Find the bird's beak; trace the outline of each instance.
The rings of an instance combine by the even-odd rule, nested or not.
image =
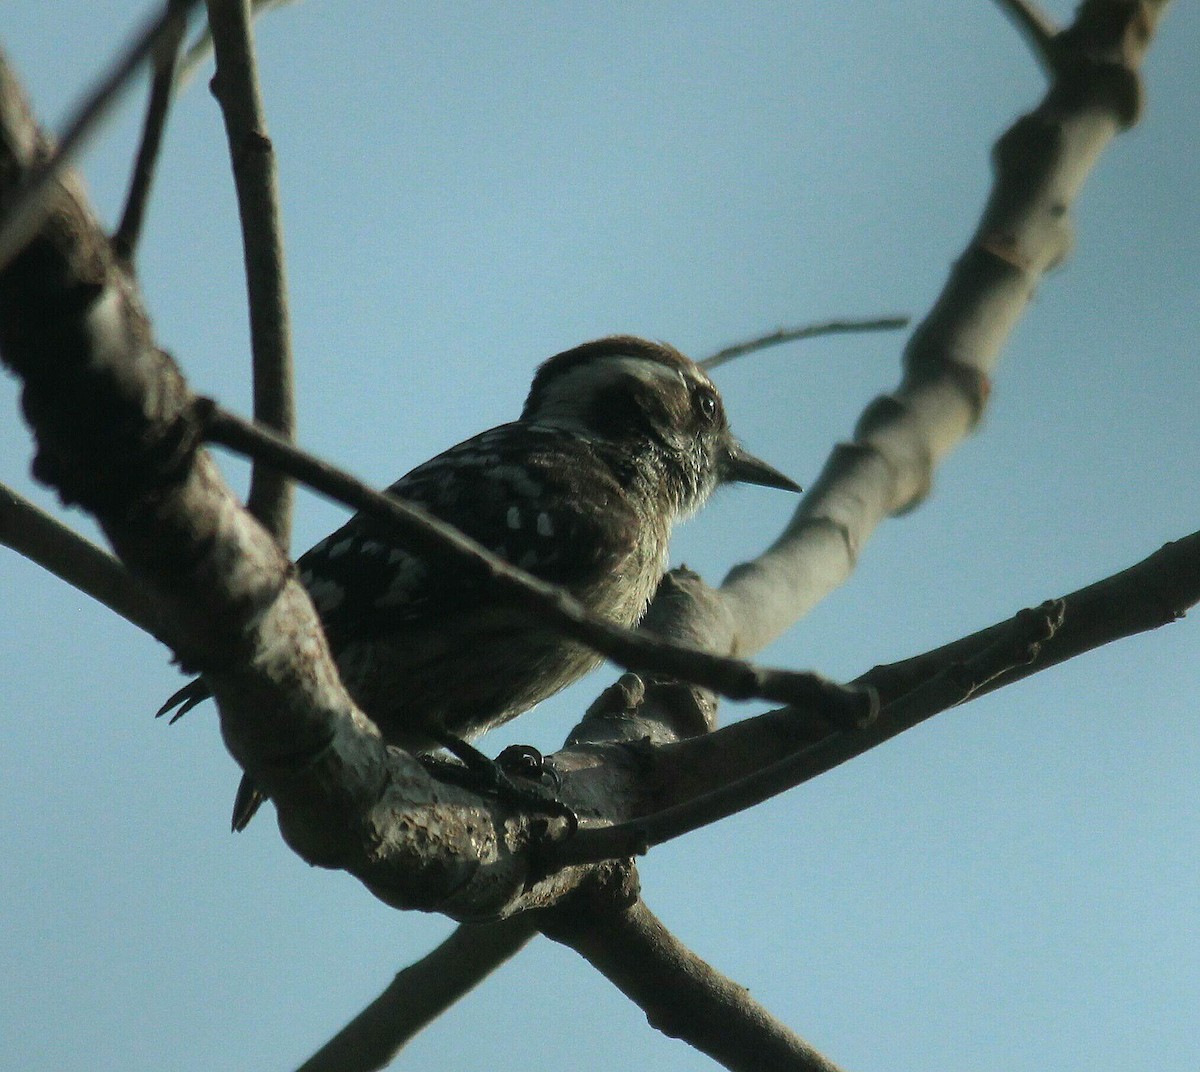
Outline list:
[[[755,484],[799,493],[803,490],[798,484],[765,462],[750,454],[736,444],[730,450],[724,470],[724,479],[728,481]]]

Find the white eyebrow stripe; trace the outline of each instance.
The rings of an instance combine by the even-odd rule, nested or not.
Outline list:
[[[704,381],[684,368],[634,354],[615,354],[593,360],[568,369],[548,382],[534,411],[528,415],[531,422],[551,427],[568,428],[584,436],[592,434],[587,425],[588,409],[593,399],[608,386],[623,380],[633,379],[649,385],[663,380],[679,385],[686,393]]]

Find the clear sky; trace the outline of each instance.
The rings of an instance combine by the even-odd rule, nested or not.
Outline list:
[[[989,183],[989,146],[1042,93],[1043,79],[1014,30],[986,0],[894,3],[412,4],[305,1],[260,23],[264,91],[280,167],[292,294],[302,442],[381,485],[464,436],[515,416],[536,362],[578,341],[621,330],[668,340],[696,356],[776,326],[846,315],[926,311],[972,228]],[[1196,622],[1187,621],[1086,657],[951,713],[758,810],[657,850],[640,865],[647,901],[671,928],[833,1059],[853,1070],[988,1072],[1200,1068],[1200,904]],[[163,648],[15,555],[0,549],[0,1052],[10,1068],[160,1070],[292,1068],[450,928],[444,918],[389,911],[346,876],[307,868],[283,846],[269,810],[238,838],[226,826],[237,775],[207,705],[171,729],[150,715],[180,681]],[[984,427],[945,467],[926,506],[881,528],[854,578],[763,658],[845,677],[945,642],[1125,567],[1198,526],[1198,207],[1200,11],[1181,2],[1167,16],[1148,63],[1145,122],[1103,156],[1075,210],[1076,252],[1043,286],[1005,352]],[[249,379],[240,249],[222,129],[201,76],[173,117],[140,269],[156,330],[198,389],[244,409]],[[415,1041],[398,1066],[440,1070],[650,1067],[662,1072],[711,1068],[709,1060],[649,1030],[639,1012],[571,952],[540,940]],[[717,373],[737,430],[750,448],[806,484],[870,398],[897,382],[901,336],[836,339],[763,354]],[[5,0],[0,35],[43,118],[55,127],[150,4]],[[782,493],[735,488],[679,533],[674,554],[715,581],[777,532],[792,505]],[[118,209],[139,113],[134,96],[83,162],[93,194],[108,219]],[[483,741],[490,752],[519,739],[552,751],[611,669]],[[29,444],[9,378],[0,383],[0,479],[50,504],[28,478]],[[301,496],[297,551],[340,521],[336,507]]]

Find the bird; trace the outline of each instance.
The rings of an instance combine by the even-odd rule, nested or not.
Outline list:
[[[536,371],[519,419],[477,434],[409,471],[386,492],[427,509],[521,570],[561,586],[585,607],[620,626],[633,627],[641,619],[668,566],[668,542],[674,525],[698,511],[720,484],[740,482],[799,492],[799,484],[743,449],[732,433],[719,392],[702,367],[668,344],[617,334],[587,342],[548,358]],[[472,739],[532,708],[583,676],[602,661],[594,651],[530,620],[484,587],[477,577],[408,550],[384,521],[360,513],[297,559],[298,576],[315,606],[346,689],[388,742],[419,756]],[[265,798],[245,776],[234,807],[233,830],[243,830]],[[179,708],[171,722],[211,694],[199,677],[169,698],[158,714]]]

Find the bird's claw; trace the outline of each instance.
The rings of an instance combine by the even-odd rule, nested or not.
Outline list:
[[[440,742],[465,764],[460,766],[434,756],[420,757],[427,770],[436,777],[492,796],[515,810],[542,814],[565,819],[572,834],[578,828],[578,816],[542,783],[544,779],[550,779],[557,791],[562,785],[557,773],[537,749],[527,746],[511,746],[505,749],[496,760],[492,760],[467,743],[447,736]]]

